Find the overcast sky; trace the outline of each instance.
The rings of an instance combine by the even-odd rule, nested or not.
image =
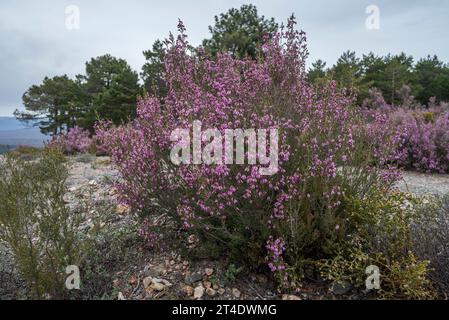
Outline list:
[[[178,18],[182,19],[186,25],[191,43],[198,44],[209,35],[208,26],[213,23],[213,16],[246,3],[254,3],[261,14],[283,23],[292,12],[299,18],[299,26],[307,33],[310,55],[308,63],[320,58],[332,65],[342,52],[349,49],[356,51],[359,55],[372,51],[378,54],[405,52],[415,57],[423,57],[429,54],[437,54],[444,62],[449,62],[449,0],[315,0],[311,1],[293,0],[271,0],[249,1],[225,0],[194,0],[190,1],[172,0],[70,0],[0,0],[0,116],[11,115],[14,109],[22,108],[21,95],[33,84],[39,84],[44,77],[65,74],[73,76],[84,71],[84,62],[91,58],[107,53],[126,59],[137,72],[144,62],[142,51],[148,49],[156,39],[166,37],[169,31],[175,31]],[[368,5],[377,5],[380,10],[380,30],[368,30],[364,24],[368,16],[365,11]],[[80,10],[80,30],[70,30],[66,28],[66,8],[70,5],[76,5]]]

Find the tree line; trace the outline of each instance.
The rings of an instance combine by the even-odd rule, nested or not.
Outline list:
[[[77,126],[93,131],[94,122],[101,119],[111,120],[114,124],[120,124],[133,119],[136,114],[136,103],[139,96],[150,94],[163,97],[168,93],[164,80],[164,60],[166,47],[163,41],[157,39],[150,49],[143,52],[146,61],[140,73],[134,71],[125,60],[106,54],[92,59],[85,64],[85,73],[72,79],[65,75],[44,78],[41,84],[31,86],[23,95],[24,112],[15,110],[16,119],[37,124],[44,134],[57,135]],[[369,89],[374,87],[381,91],[386,101],[392,104],[399,102],[400,98],[397,92],[403,85],[411,86],[414,97],[424,105],[433,96],[439,101],[449,101],[449,65],[442,62],[435,56],[429,56],[420,60],[415,63],[413,58],[405,54],[381,56],[370,53],[359,58],[354,51],[344,52],[334,65],[328,68],[323,60],[317,60],[308,71],[308,80],[316,85],[335,79],[341,87],[349,88],[356,93],[360,102],[368,96]],[[233,8],[227,12],[215,17],[214,25],[209,27],[210,37],[202,42],[203,47],[213,55],[225,51],[237,57],[257,58],[259,45],[280,27],[273,18],[269,19],[259,15],[254,5],[244,5],[238,9]]]
[[[339,86],[351,89],[357,94],[359,104],[368,97],[370,88],[375,88],[379,90],[388,104],[395,105],[401,103],[402,99],[400,90],[405,86],[411,87],[411,93],[416,100],[423,105],[427,104],[432,97],[439,101],[449,101],[449,65],[439,60],[437,56],[428,56],[415,62],[413,57],[402,53],[394,55],[379,56],[371,53],[358,57],[354,51],[345,51],[333,66],[327,68],[325,61],[317,60],[308,71],[308,78],[312,83],[319,85],[327,81],[336,80]]]

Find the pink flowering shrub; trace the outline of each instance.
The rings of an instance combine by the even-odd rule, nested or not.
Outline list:
[[[384,162],[391,162],[397,164],[404,168],[425,172],[449,173],[449,108],[444,104],[436,105],[432,98],[427,108],[416,105],[406,93],[402,106],[397,107],[393,107],[386,104],[376,91],[373,91],[373,99],[365,101],[365,106],[371,109],[365,109],[364,113],[366,117],[366,129],[371,132],[371,138],[389,159],[384,159]],[[395,130],[395,140],[396,152],[392,154],[385,153],[385,147],[377,141],[384,134],[386,127],[390,131]]]
[[[117,137],[124,133],[129,129],[125,126],[121,126],[117,127],[113,126],[112,121],[107,120],[98,121],[94,126],[95,131],[101,135],[94,135],[92,138],[94,146],[95,144],[95,149],[97,154],[106,155],[111,155],[114,148],[114,145],[117,141]]]
[[[76,126],[75,128],[69,129],[68,133],[64,135],[60,135],[55,138],[49,143],[49,147],[53,147],[57,148],[63,152],[68,154],[79,153],[87,153],[92,146],[93,142],[88,131]]]
[[[381,150],[371,150],[369,145],[355,142],[368,140],[360,122],[361,118],[352,107],[352,99],[336,89],[335,82],[317,91],[305,81],[305,60],[307,53],[304,33],[294,29],[295,21],[292,17],[287,27],[262,46],[262,54],[257,60],[233,58],[229,53],[219,53],[214,59],[201,48],[191,53],[183,25],[179,24],[179,37],[167,39],[168,50],[165,61],[168,96],[162,101],[152,96],[139,101],[137,119],[130,125],[113,129],[108,123],[100,123],[97,128],[97,139],[108,147],[121,176],[117,185],[122,201],[145,216],[167,213],[187,235],[194,233],[203,241],[211,241],[225,253],[256,268],[264,263],[284,281],[288,279],[290,272],[298,272],[297,262],[306,257],[319,259],[333,254],[334,245],[345,239],[347,230],[352,229],[345,214],[347,194],[356,194],[362,197],[373,188],[388,188],[397,176],[393,167],[384,171]],[[226,129],[276,128],[279,136],[279,171],[271,176],[260,175],[260,164],[196,165],[174,165],[170,159],[170,153],[174,143],[169,139],[173,130],[183,128],[191,130],[194,120],[201,120],[203,130],[217,128],[223,136]],[[270,143],[267,152],[274,150]]]
[[[403,167],[424,172],[428,172],[449,173],[449,112],[438,113],[432,110],[417,110],[397,109],[389,115],[393,125],[396,126],[401,133],[403,142],[399,149],[402,155],[398,162]]]

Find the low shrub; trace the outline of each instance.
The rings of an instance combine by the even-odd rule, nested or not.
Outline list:
[[[58,149],[62,152],[67,154],[82,153],[86,153],[92,151],[95,147],[88,131],[76,126],[76,127],[69,129],[66,134],[62,134],[54,138],[48,145],[49,147]]]
[[[356,286],[364,288],[366,276],[365,271],[368,266],[373,265],[377,266],[380,270],[381,288],[379,293],[382,298],[402,298],[423,299],[435,297],[428,276],[428,261],[417,256],[414,252],[414,244],[412,236],[412,226],[420,215],[417,209],[420,202],[418,198],[399,192],[386,193],[375,190],[364,198],[354,197],[348,200],[347,213],[350,226],[347,230],[346,241],[339,243],[336,259],[332,258],[324,261],[323,275],[330,280],[344,280]]]
[[[26,161],[30,160],[34,160],[42,156],[43,150],[43,149],[35,147],[21,145],[14,149],[15,150],[10,151],[10,153],[16,156],[21,158],[22,160],[26,160]]]
[[[69,292],[65,287],[66,267],[70,265],[80,265],[82,253],[88,243],[79,231],[79,227],[83,221],[81,214],[76,214],[70,211],[64,200],[66,189],[67,168],[65,166],[63,156],[53,150],[45,150],[41,158],[34,161],[25,161],[11,154],[0,162],[0,239],[12,254],[16,265],[21,275],[26,282],[33,297],[38,299],[49,298],[69,298]]]
[[[96,233],[95,241],[85,252],[84,258],[80,266],[82,277],[82,285],[79,291],[73,293],[76,299],[94,300],[103,299],[101,300],[117,299],[118,291],[113,282],[117,279],[117,273],[127,268],[135,268],[135,265],[140,262],[142,252],[134,248],[140,246],[137,227],[133,221],[128,223],[116,225],[100,230]]]

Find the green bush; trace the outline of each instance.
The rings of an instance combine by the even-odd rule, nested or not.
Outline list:
[[[322,275],[326,279],[335,282],[348,282],[357,287],[364,288],[366,276],[365,271],[368,266],[375,265],[380,269],[380,275],[381,287],[378,295],[383,298],[394,298],[427,299],[435,296],[429,277],[428,261],[420,259],[413,253],[414,245],[412,237],[412,227],[414,222],[419,216],[419,211],[415,209],[419,204],[419,200],[409,195],[398,192],[384,193],[376,191],[364,198],[348,198],[347,215],[348,220],[351,225],[350,231],[346,235],[346,240],[337,244],[338,249],[334,257],[324,259],[319,263]]]
[[[40,157],[42,156],[43,149],[38,148],[30,146],[20,146],[9,152],[13,155],[19,157],[23,160],[29,161],[31,160],[35,160]]]
[[[447,297],[449,294],[449,194],[444,197],[433,198],[427,199],[418,207],[419,213],[418,217],[413,225],[413,232],[414,252],[422,259],[430,260],[430,269],[429,276],[437,288]]]
[[[50,298],[54,299],[65,298],[69,297],[69,292],[65,287],[66,276],[65,271],[67,266],[80,264],[82,253],[87,243],[79,233],[79,228],[83,220],[82,215],[71,212],[64,200],[68,172],[64,162],[64,156],[48,150],[43,153],[42,157],[34,161],[26,161],[13,154],[8,155],[0,164],[0,239],[12,253],[19,272],[27,284],[32,296],[37,299]]]
[[[95,242],[86,252],[85,258],[80,266],[82,277],[82,285],[79,292],[76,292],[76,298],[83,299],[116,299],[118,292],[114,286],[114,280],[117,279],[117,272],[130,267],[134,267],[136,263],[142,259],[142,252],[133,248],[140,246],[136,223],[129,220],[127,223],[101,230],[97,233]]]

